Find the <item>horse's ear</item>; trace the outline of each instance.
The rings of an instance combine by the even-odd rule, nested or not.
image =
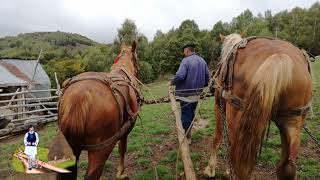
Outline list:
[[[245,34],[244,32],[241,32],[240,35],[242,38],[246,35]]]
[[[136,40],[134,40],[132,44],[132,52],[136,52],[137,44]]]
[[[221,42],[223,43],[225,39],[225,36],[224,35],[220,33],[219,35],[220,37]]]

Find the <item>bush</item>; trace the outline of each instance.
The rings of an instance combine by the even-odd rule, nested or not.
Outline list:
[[[152,74],[153,70],[152,67],[150,63],[144,61],[140,61],[139,66],[140,66],[139,75],[141,81],[145,83],[149,83],[153,81],[154,80],[153,73]]]

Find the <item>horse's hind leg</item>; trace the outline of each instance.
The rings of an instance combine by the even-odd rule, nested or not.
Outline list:
[[[282,118],[277,121],[277,126],[278,126],[280,130],[282,147],[281,160],[278,166],[277,171],[278,179],[297,179],[296,168],[297,170],[296,164],[296,160],[298,152],[298,150],[300,146],[300,133],[304,120],[305,119],[300,116],[298,117]]]
[[[57,179],[62,180],[74,180],[72,179],[76,180],[77,178],[77,166],[79,158],[81,151],[82,150],[74,150],[73,148],[73,153],[76,159],[76,161],[74,165],[68,168],[66,168],[72,172],[70,173],[64,173],[58,174],[58,175]]]
[[[88,151],[88,166],[85,177],[86,180],[98,180],[101,176],[104,166],[105,162],[109,156],[113,149],[115,145],[115,143],[110,146],[104,149],[98,150]]]
[[[125,168],[124,163],[125,155],[127,148],[127,136],[123,136],[125,137],[121,138],[118,144],[120,156],[119,163],[117,170],[118,170],[117,174],[117,178],[122,179],[123,179],[127,178],[127,174],[125,172]]]
[[[215,112],[216,127],[215,130],[215,136],[211,153],[210,159],[207,166],[203,172],[205,176],[210,177],[214,177],[215,175],[215,170],[217,162],[217,154],[221,141],[222,137],[222,133],[223,127],[221,116],[219,108],[219,104],[217,104],[218,102],[216,97]]]

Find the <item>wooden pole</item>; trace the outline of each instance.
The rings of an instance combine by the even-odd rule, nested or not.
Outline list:
[[[56,83],[57,87],[56,95],[61,96],[61,89],[60,85],[58,81],[57,74],[58,73],[54,72],[55,78]]]
[[[181,115],[179,111],[177,111],[178,109],[175,97],[173,93],[173,91],[172,86],[169,86],[169,95],[172,107],[172,109],[174,112],[175,117],[176,121],[176,127],[179,143],[180,144],[181,144],[180,148],[181,156],[182,162],[183,160],[184,169],[186,180],[195,180],[197,179],[196,176],[193,166],[192,161],[190,156],[190,152],[189,145],[188,146],[187,138],[184,138],[185,134],[184,135],[184,130],[182,126],[181,119]]]
[[[10,100],[11,100],[15,99],[16,95],[13,95]],[[10,101],[8,105],[10,107],[12,103],[12,101]],[[21,90],[20,89],[20,88],[17,88],[16,93]]]
[[[26,107],[24,106],[22,108],[22,112],[26,112]],[[25,94],[21,94],[21,98],[24,99],[25,99]],[[26,100],[22,101],[22,105],[27,105],[26,104],[26,101],[24,101]],[[25,91],[25,87],[22,87],[21,91]],[[22,117],[25,118],[26,116],[26,114],[22,114]]]

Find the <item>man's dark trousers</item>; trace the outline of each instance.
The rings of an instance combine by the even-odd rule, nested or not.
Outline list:
[[[180,101],[181,111],[181,117],[182,125],[186,133],[190,126],[194,117],[195,117],[195,112],[197,105],[198,102],[194,102],[190,103],[184,101]],[[191,135],[191,133],[187,133],[189,134],[190,137]],[[191,128],[190,131],[188,132],[191,132]]]

